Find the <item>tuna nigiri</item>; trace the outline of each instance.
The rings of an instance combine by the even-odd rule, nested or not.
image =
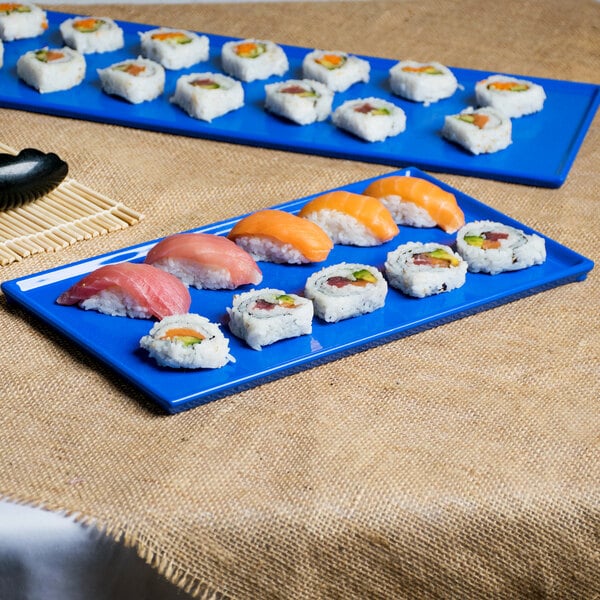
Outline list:
[[[324,230],[316,224],[285,211],[274,209],[265,209],[251,214],[239,221],[230,232],[228,237],[247,251],[257,260],[280,263],[300,264],[324,261],[333,247],[333,242]]]
[[[191,298],[188,290],[178,278],[151,265],[135,263],[121,263],[103,266],[88,274],[59,296],[55,302],[62,305],[71,305],[76,304],[87,310],[94,310],[114,316],[128,316],[134,318],[154,318],[161,319],[170,315],[188,313],[191,303]]]
[[[262,273],[255,261],[247,252],[226,237],[203,233],[182,233],[169,236],[158,243],[148,253],[145,262],[176,276],[185,284],[201,289],[233,289],[246,284],[259,284],[262,280]]]
[[[376,246],[388,241],[398,234],[399,230],[389,210],[377,198],[345,191],[333,191],[318,197],[307,203],[300,212],[300,216],[316,223],[324,229],[335,243],[359,246]]]
[[[455,196],[429,181],[419,178],[407,176],[391,176],[376,180],[365,189],[364,194],[378,198],[389,209],[397,223],[418,227],[433,227],[438,226],[448,233],[454,233],[465,224],[464,214],[457,203]]]

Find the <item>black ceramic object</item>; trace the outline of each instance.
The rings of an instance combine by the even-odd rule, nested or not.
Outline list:
[[[26,148],[16,155],[8,154],[0,154],[0,210],[6,210],[16,208],[24,204],[40,198],[54,189],[64,180],[68,172],[68,165],[54,153],[44,153],[36,149]]]

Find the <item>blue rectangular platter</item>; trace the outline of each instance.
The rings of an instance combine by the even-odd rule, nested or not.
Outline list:
[[[314,319],[312,334],[293,339],[280,341],[259,351],[252,350],[228,332],[226,324],[226,307],[230,306],[235,291],[215,291],[191,289],[192,301],[191,312],[197,312],[222,325],[222,330],[230,340],[230,349],[237,361],[217,370],[182,371],[160,368],[137,345],[153,324],[147,320],[112,317],[73,306],[60,306],[54,302],[60,294],[86,274],[102,265],[127,261],[142,261],[156,240],[3,283],[2,289],[9,300],[16,302],[105,363],[138,388],[167,412],[175,413],[269,381],[308,368],[481,311],[561,285],[582,280],[593,267],[592,261],[545,236],[548,259],[542,264],[528,269],[493,276],[468,273],[465,285],[451,292],[422,299],[409,298],[391,287],[384,307],[370,314],[331,324]],[[401,226],[399,236],[380,247],[362,248],[336,245],[324,263],[299,266],[259,263],[264,279],[259,287],[275,287],[300,294],[308,275],[324,266],[344,261],[370,264],[382,268],[388,251],[407,241],[435,241],[452,245],[455,238],[438,228],[422,229]],[[531,234],[530,229],[414,167],[393,174],[411,174],[428,180],[455,194],[467,221],[487,219],[513,225]],[[241,217],[198,228],[193,231],[225,235]],[[312,196],[281,204],[277,208],[296,214]],[[374,178],[338,188],[361,193]]]
[[[513,120],[513,144],[505,150],[492,154],[475,156],[442,139],[439,133],[446,114],[453,114],[474,103],[474,84],[491,72],[452,68],[461,86],[451,98],[426,106],[399,98],[390,93],[387,70],[402,58],[420,59],[414,56],[391,59],[361,56],[372,64],[370,83],[359,83],[334,98],[333,109],[349,98],[376,96],[395,102],[407,113],[407,128],[404,133],[381,142],[368,143],[337,129],[329,120],[307,126],[299,126],[269,114],[263,109],[265,83],[300,76],[302,59],[310,49],[282,44],[291,66],[285,77],[243,84],[246,102],[244,107],[207,123],[193,119],[169,101],[179,75],[202,71],[221,71],[220,50],[223,43],[234,38],[208,34],[211,49],[209,61],[181,71],[168,71],[164,94],[154,101],[136,105],[102,93],[96,70],[140,54],[139,34],[156,26],[118,21],[125,33],[125,47],[119,51],[86,55],[87,69],[85,80],[75,90],[41,94],[20,81],[16,74],[16,60],[24,52],[46,46],[59,47],[64,46],[58,27],[61,22],[74,15],[48,11],[49,30],[39,38],[5,43],[5,65],[0,71],[0,106],[28,111],[108,123],[188,136],[402,167],[413,165],[426,170],[487,178],[545,187],[559,187],[564,183],[596,112],[600,99],[600,85],[527,77],[545,88],[547,95],[544,109],[539,113]]]

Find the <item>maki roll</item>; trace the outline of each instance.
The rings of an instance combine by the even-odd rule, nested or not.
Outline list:
[[[468,270],[475,273],[481,272],[493,275],[506,271],[520,270],[535,265],[544,263],[546,257],[545,240],[536,234],[527,234],[516,228],[492,221],[476,221],[467,224],[458,231],[456,243],[457,252],[468,262]]]
[[[86,69],[86,61],[80,53],[67,47],[59,49],[46,48],[29,51],[19,57],[16,64],[18,77],[32,87],[43,93],[67,90],[80,84],[84,80]]]
[[[364,247],[381,245],[397,235],[399,230],[390,212],[378,199],[368,196],[340,190],[327,193],[310,201],[301,209],[299,216],[307,219],[317,224],[327,233],[334,243]]]
[[[425,103],[427,105],[452,96],[458,87],[458,83],[452,71],[438,62],[421,63],[409,60],[399,62],[389,70],[390,86],[393,93],[409,100]]]
[[[295,294],[291,294],[279,289],[267,288],[260,290],[254,290],[233,296],[233,306],[227,309],[229,317],[229,329],[236,336],[242,339],[254,350],[261,350],[263,346],[269,345],[280,340],[292,338],[312,333],[313,305],[311,301]]]
[[[235,358],[229,353],[229,341],[223,334],[218,325],[197,314],[187,313],[186,314],[167,316],[155,324],[148,333],[139,340],[140,347],[148,351],[149,355],[161,366],[174,368],[195,369],[213,369],[222,367],[231,362],[235,362]]]
[[[475,155],[486,153],[493,153],[507,148],[512,142],[512,124],[509,118],[502,113],[491,107],[487,107],[476,109],[470,107],[457,114],[447,115],[444,120],[444,124],[441,133],[442,137],[461,146]]]
[[[231,41],[223,44],[221,56],[222,67],[225,72],[234,77],[245,82],[266,79],[274,75],[282,76],[289,68],[287,56],[280,46],[270,41],[251,39],[246,39],[241,41]]]
[[[311,275],[306,282],[304,294],[313,301],[315,314],[321,319],[331,323],[365,314],[370,313],[384,306],[388,288],[387,283],[379,270],[372,266],[354,263],[341,263],[324,268]]]
[[[202,233],[181,233],[166,237],[150,249],[144,262],[175,275],[186,285],[201,289],[233,289],[246,284],[259,284],[262,280],[262,273],[253,258],[240,247],[230,240],[218,235]]]
[[[330,115],[333,98],[333,92],[325,85],[316,81],[305,79],[301,80],[290,80],[278,83],[266,84],[265,89],[265,109],[273,113],[286,118],[300,125],[305,125],[324,120]]]
[[[448,246],[432,242],[428,243],[409,242],[388,253],[385,264],[385,276],[391,286],[410,296],[420,298],[453,290],[462,286],[466,282],[467,263]]]
[[[33,4],[24,2],[6,2],[0,4],[0,39],[7,41],[36,37],[42,34],[48,27],[46,12],[39,7]]]
[[[139,57],[135,59],[128,59],[97,70],[102,88],[106,94],[119,96],[133,104],[137,104],[155,99],[163,93],[165,81],[165,71],[161,65],[153,61]]]
[[[405,175],[384,177],[377,179],[367,186],[363,194],[377,198],[389,210],[396,223],[421,228],[425,228],[438,226],[448,233],[455,233],[465,222],[464,214],[453,194],[424,179]]]
[[[256,260],[276,263],[295,264],[303,264],[324,261],[333,247],[333,243],[326,232],[317,224],[285,211],[274,209],[267,209],[250,214],[240,220],[231,230],[227,237],[244,249]]]
[[[348,100],[336,109],[332,116],[333,123],[339,128],[347,131],[369,142],[382,141],[389,137],[397,135],[406,129],[406,115],[402,109],[390,102],[377,98],[369,98]]]
[[[90,17],[76,17],[65,20],[61,23],[59,27],[60,32],[65,43],[70,47],[84,54],[91,53],[102,53],[117,50],[124,46],[124,39],[123,30],[112,19],[105,17],[100,18]]]
[[[181,76],[177,81],[174,95],[170,98],[170,102],[177,105],[193,118],[209,122],[216,118],[242,107],[244,103],[244,92],[240,82],[222,74],[221,73],[194,73]]]
[[[370,77],[370,65],[368,61],[348,54],[344,52],[315,50],[306,55],[303,59],[302,68],[303,77],[321,82],[334,92],[344,92],[352,85],[359,82],[368,82]]]
[[[161,64],[165,69],[176,70],[189,67],[209,59],[209,37],[202,35],[202,36],[190,31],[180,30],[162,27],[140,34],[142,55]]]
[[[476,83],[475,90],[476,100],[479,106],[489,106],[501,112],[509,118],[516,118],[537,112],[542,110],[546,96],[545,92],[542,86],[529,81],[503,75],[493,75]]]

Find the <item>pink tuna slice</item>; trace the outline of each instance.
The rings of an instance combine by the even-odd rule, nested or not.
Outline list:
[[[164,239],[152,248],[147,255],[145,262],[161,267],[160,263],[167,259],[185,262],[203,269],[216,270],[225,270],[229,273],[230,281],[227,289],[233,289],[246,284],[259,284],[262,280],[262,273],[255,261],[246,251],[229,239],[218,235],[201,233],[181,233],[172,235]]]
[[[184,284],[174,276],[150,265],[135,263],[120,263],[100,267],[83,278],[57,298],[57,304],[68,305],[76,304],[88,299],[104,290],[111,289],[118,290],[132,298],[135,304],[147,311],[148,318],[155,317],[159,320],[170,315],[187,313],[191,305],[191,296]]]

